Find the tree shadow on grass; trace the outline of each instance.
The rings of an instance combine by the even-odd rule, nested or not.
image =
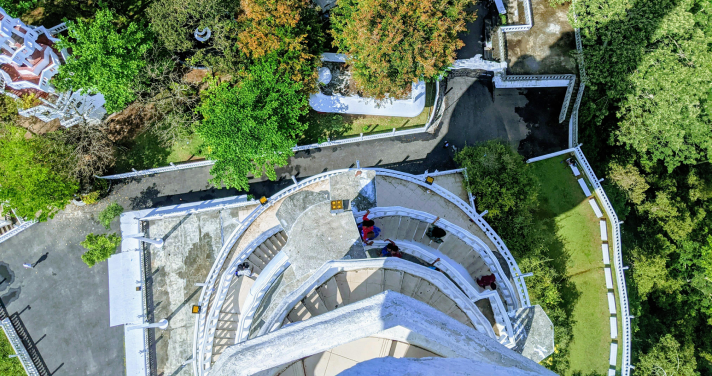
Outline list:
[[[116,173],[131,171],[132,168],[137,170],[168,166],[168,157],[171,153],[170,145],[167,145],[159,140],[157,136],[151,132],[143,132],[132,140],[122,143],[117,150],[117,158],[115,166],[113,170]]]
[[[356,118],[333,113],[319,113],[310,109],[303,121],[307,124],[307,128],[303,135],[302,141],[301,139],[298,145],[306,145],[316,143],[322,143],[340,137],[352,130],[353,122]]]

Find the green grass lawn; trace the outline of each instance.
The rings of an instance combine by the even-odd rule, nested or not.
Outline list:
[[[170,162],[177,163],[193,160],[198,160],[203,158],[201,154],[203,141],[197,134],[193,134],[185,140],[177,142],[170,146],[164,146],[154,135],[149,132],[144,132],[131,141],[127,144],[123,145],[124,149],[119,150],[117,154],[117,159],[113,171],[117,173],[131,171],[132,167],[138,170],[167,166]]]
[[[14,355],[15,353],[3,330],[0,328],[0,375],[5,376],[18,376],[26,374],[23,367],[18,358],[10,358],[9,355]]]
[[[326,141],[326,137],[333,139],[353,137],[358,136],[362,133],[366,135],[391,131],[394,127],[398,130],[411,128],[422,127],[426,124],[429,119],[434,104],[435,94],[435,84],[428,83],[426,86],[426,96],[425,107],[421,113],[415,117],[399,117],[383,116],[336,114],[327,114],[310,111],[310,128],[306,133],[304,142],[300,142],[300,144],[306,144]]]
[[[593,372],[603,375],[607,374],[610,343],[609,316],[601,250],[599,222],[571,171],[562,161],[569,157],[567,155],[533,163],[532,166],[541,183],[540,200],[541,206],[537,216],[540,220],[554,220],[556,234],[570,258],[567,267],[567,273],[579,294],[573,309],[573,340],[569,348],[570,363],[569,374],[579,373],[587,375]]]

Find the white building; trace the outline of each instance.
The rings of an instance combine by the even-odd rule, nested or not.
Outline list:
[[[103,107],[104,101],[103,95],[99,94],[92,95],[76,93],[56,93],[49,80],[58,72],[58,68],[68,56],[66,49],[59,50],[54,46],[59,40],[54,36],[68,28],[63,23],[49,29],[43,26],[35,27],[24,24],[19,18],[12,18],[0,7],[0,85],[6,95],[16,98],[29,94],[33,94],[42,101],[41,105],[19,112],[24,116],[35,116],[44,121],[60,119],[62,126],[69,127],[82,121],[95,122],[101,121],[106,112]]]
[[[462,187],[463,171],[418,175],[370,168],[340,170],[316,175],[289,187],[263,202],[226,199],[122,214],[122,252],[109,260],[112,325],[145,325],[138,275],[156,270],[166,275],[151,274],[153,296],[171,306],[161,308],[171,321],[158,354],[159,372],[174,372],[187,357],[195,375],[321,375],[458,374],[552,375],[537,363],[554,352],[553,325],[541,308],[530,304],[522,272],[502,241],[476,210]],[[155,353],[143,331],[126,329],[126,372],[131,375],[148,374],[146,365],[155,363]],[[180,242],[202,236],[222,238],[219,254],[195,254],[181,260],[180,253],[192,247]],[[372,245],[362,243],[358,227],[367,209],[381,232]],[[201,312],[190,315],[181,291],[191,291],[186,282],[202,280],[200,298],[195,301]],[[200,214],[220,219],[220,228],[198,233],[186,223],[208,223]],[[197,260],[216,259],[206,277],[196,278],[190,268]],[[404,257],[380,257],[388,238],[397,244]],[[433,242],[425,233],[433,223],[447,232],[442,243]],[[480,287],[475,281],[488,274],[496,276],[496,289]],[[137,233],[162,240],[159,248],[136,240]],[[251,276],[236,276],[238,265],[247,262],[253,270]],[[163,260],[163,265],[138,266],[146,259]],[[332,208],[332,201],[348,200],[343,210]],[[231,209],[234,221],[224,216]],[[194,269],[207,271],[207,265]]]

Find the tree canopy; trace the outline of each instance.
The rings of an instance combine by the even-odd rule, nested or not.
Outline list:
[[[387,94],[391,97],[404,97],[410,92],[412,83],[422,79],[431,80],[442,74],[456,60],[456,51],[465,44],[458,38],[458,34],[466,30],[466,23],[475,17],[466,10],[472,4],[472,0],[404,0],[396,2],[387,0],[340,0],[331,13],[332,27],[331,33],[334,39],[334,44],[343,53],[348,54],[354,78],[359,89],[367,96],[382,98]]]
[[[708,0],[580,0],[573,6],[581,32],[587,76],[587,84],[579,122],[580,141],[594,167],[607,172],[607,181],[625,196],[628,214],[623,227],[624,262],[630,263],[632,271],[626,276],[631,289],[629,297],[635,338],[632,351],[636,375],[675,374],[681,375],[712,374],[712,337],[699,334],[712,331],[712,283],[706,273],[709,254],[709,231],[712,226],[712,167],[709,163],[712,158],[712,2]]]
[[[460,166],[467,168],[467,188],[477,199],[479,210],[488,210],[488,216],[498,223],[508,223],[498,231],[503,238],[512,238],[507,244],[513,251],[524,249],[525,244],[521,244],[523,237],[519,236],[524,231],[529,231],[532,227],[532,211],[537,207],[538,181],[520,155],[505,143],[496,140],[492,140],[473,147],[466,147],[456,155],[455,160]]]
[[[35,219],[36,215],[38,220],[45,221],[53,216],[67,205],[78,188],[78,183],[70,177],[68,163],[72,163],[71,152],[66,146],[53,143],[47,139],[39,137],[24,138],[25,130],[11,125],[0,124],[0,202],[6,202],[14,209],[18,216],[30,219]]]
[[[59,72],[53,79],[54,85],[60,90],[79,90],[91,93],[102,93],[106,101],[105,107],[109,113],[119,111],[136,99],[137,93],[140,89],[141,71],[146,64],[144,54],[152,45],[152,34],[142,25],[132,22],[120,29],[117,25],[123,21],[110,10],[102,9],[96,12],[94,19],[86,21],[80,20],[67,22],[68,36],[60,36],[59,48],[68,48],[71,54],[66,63],[59,66]]]
[[[305,92],[312,92],[316,90],[316,83],[318,78],[317,69],[319,65],[325,37],[320,18],[311,0],[242,0],[241,5],[243,12],[238,19],[241,30],[237,37],[237,47],[253,61],[257,61],[264,58],[277,59],[279,68],[284,73],[284,77],[301,83]]]
[[[286,79],[279,69],[277,59],[262,59],[247,70],[245,78],[236,83],[214,81],[206,92],[198,111],[203,115],[203,120],[197,131],[205,142],[204,147],[207,151],[207,157],[216,161],[211,171],[214,184],[248,190],[248,173],[258,177],[264,174],[272,180],[276,179],[275,167],[286,165],[289,157],[293,155],[292,149],[306,127],[299,118],[307,113],[308,99],[301,91],[303,87],[301,83]]]

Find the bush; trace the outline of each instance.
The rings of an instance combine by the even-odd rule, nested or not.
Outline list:
[[[82,202],[83,202],[88,205],[91,205],[97,203],[99,199],[100,193],[99,191],[95,191],[83,195],[81,196]]]
[[[494,140],[471,147],[467,147],[457,154],[455,158],[456,162],[467,169],[467,188],[477,199],[477,206],[479,210],[488,210],[488,219],[502,226],[492,225],[502,238],[507,240],[507,246],[516,255],[520,255],[528,248],[525,233],[534,230],[532,212],[538,207],[538,182],[531,169],[524,161],[522,157],[506,143]]]
[[[81,257],[84,262],[91,268],[98,262],[104,261],[114,254],[122,239],[114,233],[107,235],[108,234],[96,235],[91,233],[87,235],[85,240],[80,243],[82,246],[88,250]]]
[[[472,0],[341,0],[331,13],[333,42],[342,52],[350,56],[349,62],[352,66],[354,80],[359,88],[365,95],[380,99],[385,98],[387,93],[391,97],[400,98],[410,93],[412,83],[422,79],[429,80],[437,79],[456,60],[456,51],[465,44],[457,37],[459,33],[466,31],[467,22],[474,19],[474,15],[465,10],[472,4]]]
[[[27,130],[9,125],[0,125],[0,202],[6,202],[13,208],[20,217],[45,221],[64,208],[71,200],[78,188],[77,181],[70,176],[68,171],[72,162],[71,153],[66,146],[42,136],[35,136],[29,139],[23,138]]]
[[[107,229],[109,229],[112,221],[123,213],[124,209],[122,206],[115,202],[110,203],[104,210],[100,212],[99,216],[99,220],[102,225]]]

